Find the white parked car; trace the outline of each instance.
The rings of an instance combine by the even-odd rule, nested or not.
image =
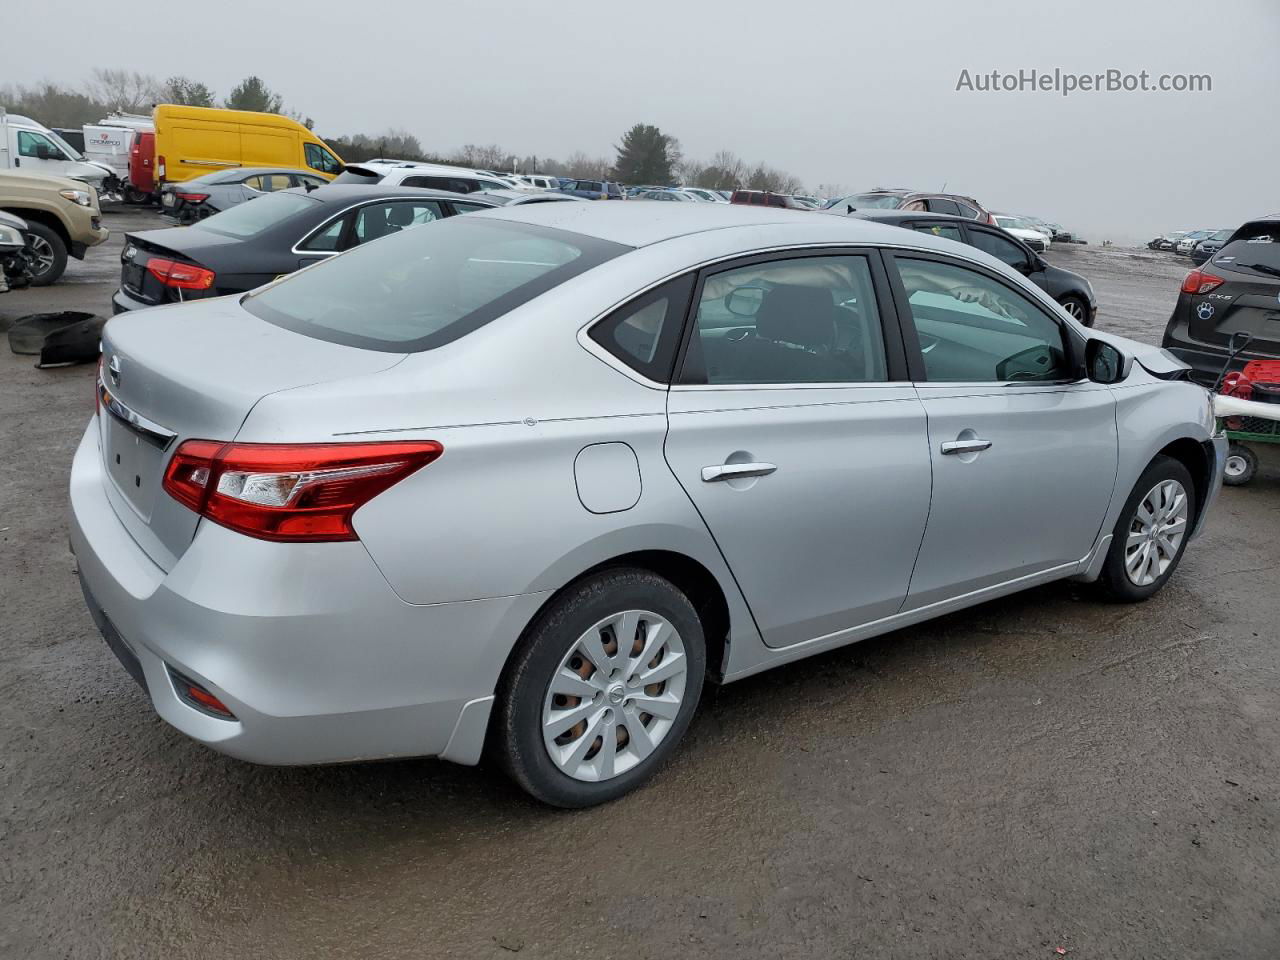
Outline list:
[[[1042,231],[1037,229],[1028,220],[1017,216],[997,213],[993,215],[997,225],[1011,235],[1021,240],[1037,252],[1043,252],[1051,246],[1051,238]]]
[[[515,184],[518,190],[523,184],[539,190],[559,190],[559,178],[548,175],[528,174],[526,175],[520,175],[519,180],[523,182]]]
[[[679,191],[693,196],[697,199],[702,201],[720,203],[729,203],[728,199],[724,197],[718,192],[708,189],[693,187],[680,187]]]
[[[481,190],[502,190],[523,189],[520,185],[491,174],[466,168],[409,161],[368,161],[363,163],[347,165],[344,171],[335,178],[334,183],[359,183],[386,187],[397,186],[421,187],[458,193],[469,193]],[[525,185],[523,190],[533,189]]]

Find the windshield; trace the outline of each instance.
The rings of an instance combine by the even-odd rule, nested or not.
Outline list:
[[[266,321],[318,339],[374,350],[415,353],[453,341],[579,274],[630,249],[622,245],[550,228],[476,217],[455,217],[432,224],[428,229],[404,231],[363,246],[273,284],[242,301],[246,310]]]
[[[320,203],[302,193],[286,191],[266,195],[238,205],[199,222],[199,229],[241,239],[253,237],[278,224],[311,208],[311,204]]]
[[[73,147],[53,131],[46,129],[43,133],[49,139],[59,146],[71,160],[85,161],[86,157],[79,151]]]

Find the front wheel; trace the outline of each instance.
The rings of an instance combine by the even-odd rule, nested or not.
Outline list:
[[[1148,599],[1164,586],[1180,562],[1196,514],[1195,489],[1189,471],[1178,460],[1162,455],[1156,457],[1139,478],[1118,519],[1100,579],[1101,587],[1110,598],[1123,602],[1138,602]]]
[[[1224,484],[1232,486],[1241,486],[1250,482],[1255,475],[1258,467],[1258,459],[1254,451],[1247,446],[1231,441],[1224,467]]]
[[[632,790],[651,777],[675,749],[696,711],[705,672],[705,644],[701,624],[689,599],[668,580],[640,569],[613,569],[596,574],[568,588],[534,623],[509,665],[499,689],[491,747],[512,778],[535,798],[559,807],[584,807],[612,800]]]
[[[51,284],[61,277],[67,265],[68,251],[66,244],[58,233],[41,222],[28,221],[27,225],[30,236],[28,247],[32,259],[31,274],[31,285],[36,286],[45,286]]]

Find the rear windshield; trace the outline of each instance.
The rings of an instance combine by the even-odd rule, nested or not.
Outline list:
[[[302,193],[287,191],[269,194],[238,205],[200,221],[199,229],[241,239],[254,237],[282,222],[300,214],[319,202]]]
[[[287,278],[242,301],[247,311],[269,322],[315,338],[362,348],[394,352],[417,352],[451,342],[564,282],[632,248],[552,228],[473,217],[456,217],[387,236]]]
[[[838,203],[851,205],[855,209],[896,209],[901,204],[902,196],[894,194],[878,194],[872,193],[846,197]]]
[[[1241,270],[1269,277],[1280,277],[1280,222],[1273,225],[1242,228],[1242,236],[1224,246],[1213,258],[1214,263],[1233,270]]]
[[[348,166],[330,182],[334,184],[340,184],[349,183],[370,185],[379,183],[385,176],[381,173],[365,168]]]

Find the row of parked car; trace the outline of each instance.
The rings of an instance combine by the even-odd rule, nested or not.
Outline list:
[[[1235,232],[1233,228],[1203,229],[1187,231],[1174,231],[1158,236],[1147,243],[1149,249],[1171,251],[1184,256],[1189,256],[1196,265],[1202,264],[1221,248]]]

